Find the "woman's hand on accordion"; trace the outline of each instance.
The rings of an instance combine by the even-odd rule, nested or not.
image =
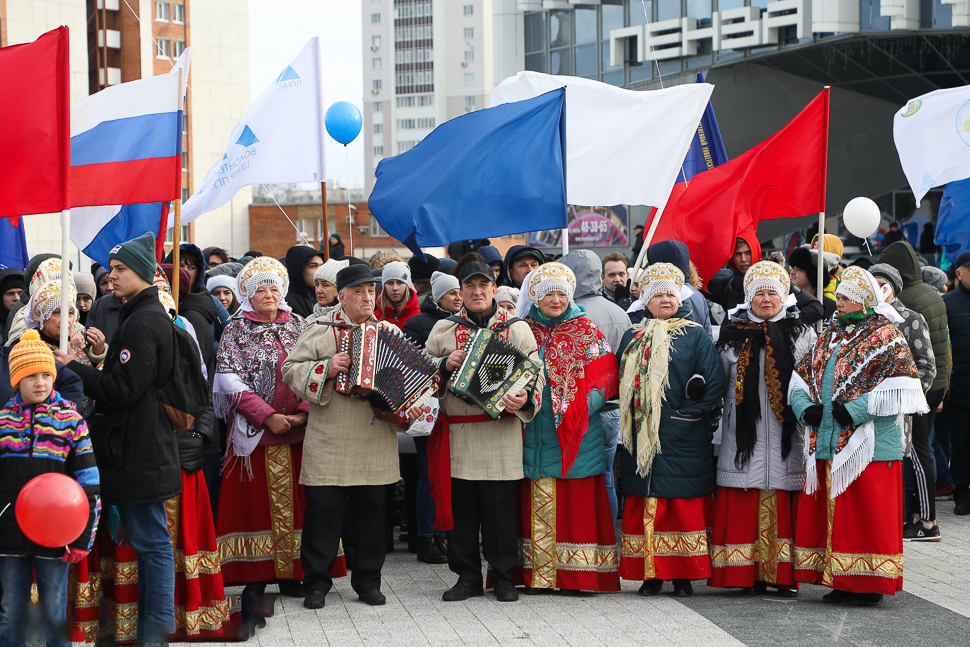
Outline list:
[[[456,349],[449,354],[445,367],[449,371],[453,371],[461,367],[462,364],[465,360],[467,353],[461,349]]]
[[[327,379],[335,378],[340,373],[347,373],[349,369],[351,359],[348,353],[344,352],[340,352],[333,356],[329,364],[327,374]]]
[[[514,396],[507,394],[504,396],[502,401],[505,407],[505,410],[510,413],[514,413],[520,410],[525,405],[528,400],[528,394],[526,390],[521,390]]]

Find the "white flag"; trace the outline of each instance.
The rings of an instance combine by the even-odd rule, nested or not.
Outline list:
[[[944,185],[950,182],[970,178],[970,85],[962,87],[933,91],[910,101],[895,114],[893,128],[894,139],[902,168],[916,200],[917,207],[925,195],[931,188]]]
[[[505,80],[491,93],[490,106],[531,98],[560,87],[566,87],[566,152],[567,199],[570,204],[592,206],[627,204],[663,207],[666,202],[712,92],[714,85],[691,83],[655,91],[631,91],[600,82],[569,76],[555,76],[534,72],[522,72]]]
[[[296,58],[280,72],[277,78],[250,107],[231,133],[225,153],[208,171],[201,185],[182,206],[180,223],[185,224],[226,203],[244,186],[256,184],[318,182],[325,182],[324,133],[324,111],[320,78],[320,58],[318,37],[314,37],[304,47]],[[169,228],[174,227],[174,214],[169,217]]]

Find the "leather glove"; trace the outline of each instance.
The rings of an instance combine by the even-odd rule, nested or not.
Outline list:
[[[838,423],[843,427],[855,425],[851,415],[843,403],[833,403],[833,416]]]
[[[621,285],[617,286],[614,292],[615,298],[617,302],[623,299],[631,298],[630,287],[632,279],[628,279],[626,283]]]
[[[71,547],[67,547],[65,553],[60,560],[63,562],[68,562],[74,564],[79,562],[85,559],[89,552],[89,551],[77,549]]]
[[[802,415],[802,419],[806,424],[814,427],[818,427],[822,421],[823,411],[823,406],[820,404],[816,404],[811,406],[804,411]]]
[[[704,398],[707,392],[707,386],[704,378],[698,375],[694,375],[688,380],[685,390],[687,398],[693,400],[700,400]]]

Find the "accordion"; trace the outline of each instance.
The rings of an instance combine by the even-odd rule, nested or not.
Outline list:
[[[383,420],[404,424],[408,422],[408,411],[412,406],[421,405],[437,390],[439,382],[438,366],[398,331],[380,325],[376,322],[368,322],[360,326],[341,329],[338,338],[338,351],[347,353],[352,358],[348,372],[338,374],[335,387],[338,392],[367,400],[374,409],[376,416]]]
[[[505,409],[502,399],[508,393],[514,394],[528,386],[539,373],[539,366],[517,348],[489,329],[480,329],[473,332],[463,348],[467,355],[461,367],[454,371],[448,385],[448,390],[465,401],[480,407],[493,419],[497,419]]]

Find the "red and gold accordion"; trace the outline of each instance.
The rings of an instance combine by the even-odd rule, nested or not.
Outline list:
[[[415,405],[421,406],[437,390],[439,383],[438,366],[397,330],[381,326],[376,322],[368,322],[359,326],[340,329],[338,336],[338,352],[346,352],[352,358],[348,372],[338,374],[335,387],[339,393],[368,400],[379,419],[402,424],[408,423],[408,410]]]

